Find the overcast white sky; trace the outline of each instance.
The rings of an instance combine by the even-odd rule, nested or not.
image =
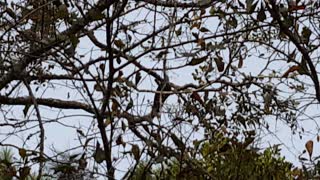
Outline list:
[[[299,134],[293,135],[290,129],[287,125],[280,121],[276,121],[272,118],[267,117],[265,120],[270,122],[270,131],[275,134],[266,134],[262,140],[262,146],[266,147],[273,144],[281,144],[282,153],[288,161],[292,162],[296,165],[301,165],[298,161],[298,156],[304,149],[305,143],[309,140],[314,140],[314,156],[320,155],[320,143],[316,142],[316,134],[319,130],[315,122],[311,120],[307,120],[300,123],[303,126],[306,133],[302,134],[302,139],[299,138]],[[46,149],[49,150],[53,146],[58,150],[64,150],[79,145],[76,129],[71,130],[60,124],[52,123],[45,125],[46,133]],[[41,114],[45,117],[54,119],[63,112],[66,115],[73,115],[74,117],[68,118],[62,122],[75,127],[88,127],[92,126],[92,117],[83,114],[87,114],[81,111],[66,110],[60,113],[57,109],[45,108],[41,109]],[[47,97],[65,98],[70,92],[70,99],[80,99],[81,97],[77,91],[69,92],[57,85],[57,88],[51,88],[43,87],[36,93],[39,95],[44,92]],[[257,57],[251,57],[244,62],[243,72],[251,73],[253,75],[258,74],[267,62]],[[194,69],[192,67],[181,70],[172,72],[169,74],[171,82],[177,82],[177,84],[183,84],[193,82],[190,72]],[[94,46],[88,39],[84,38],[81,41],[77,50],[78,54],[86,54],[85,59],[94,58],[105,54],[103,53],[105,52],[95,51],[90,52]],[[29,135],[29,131],[22,133],[18,133],[6,141],[10,142],[20,146],[22,145],[21,137],[25,138]],[[134,20],[146,18],[147,13],[142,11],[142,12],[131,13],[129,19]],[[317,104],[305,112],[310,117],[319,113],[319,108]],[[143,77],[145,81],[141,85],[146,89],[150,88],[154,82],[144,75]],[[12,108],[13,116],[19,116],[19,118],[23,118],[22,107]],[[287,67],[282,63],[274,62],[269,68],[281,68],[284,72]],[[207,27],[213,30],[218,23],[214,20],[204,22],[208,25]],[[101,31],[95,34],[101,42],[104,42],[105,36],[105,32]],[[124,167],[120,169],[124,170],[130,165],[125,158],[117,168]],[[152,61],[146,59],[147,63],[144,63],[145,66],[157,66],[158,62]],[[11,130],[0,128],[0,132],[2,135],[2,139],[5,139],[5,133]],[[153,21],[153,17],[152,13],[148,13],[147,20]],[[145,96],[146,98],[151,100],[153,96],[150,94]],[[306,82],[312,82],[304,77],[300,77]],[[33,138],[34,144],[37,144],[37,138]],[[270,53],[263,49],[261,53]],[[151,27],[144,27],[146,31]],[[161,26],[161,21],[159,18],[159,26]],[[169,99],[169,103],[173,101],[173,99]],[[124,151],[121,147],[118,151]],[[130,66],[127,71],[130,72]],[[81,148],[75,151],[81,151]],[[140,100],[143,98],[141,95]],[[22,90],[21,92],[26,92]]]

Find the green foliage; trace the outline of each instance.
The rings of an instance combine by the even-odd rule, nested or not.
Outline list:
[[[261,152],[258,151],[252,148],[246,148],[243,146],[245,142],[235,141],[224,137],[220,137],[214,141],[201,142],[200,154],[197,154],[196,158],[193,157],[177,160],[178,159],[165,161],[159,164],[155,164],[152,166],[144,162],[140,163],[133,173],[132,179],[140,179],[145,176],[147,180],[160,179],[247,179],[251,180],[260,179],[293,179],[292,164],[288,162],[282,157],[280,155],[280,149],[276,146],[268,148]]]
[[[2,148],[0,152],[0,175],[1,179],[6,180],[11,180],[16,174],[16,170],[14,166],[12,166],[13,162],[13,153],[11,149],[7,148]]]

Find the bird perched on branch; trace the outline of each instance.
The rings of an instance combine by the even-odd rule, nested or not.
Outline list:
[[[158,115],[163,104],[169,96],[171,94],[166,94],[158,93],[160,90],[160,92],[167,91],[171,91],[171,87],[168,82],[162,81],[156,81],[157,85],[158,83],[157,93],[155,94],[152,109],[152,115],[153,117],[157,115]]]

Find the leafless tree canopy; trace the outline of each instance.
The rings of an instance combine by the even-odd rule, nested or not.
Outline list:
[[[237,139],[245,138],[244,144],[252,139],[248,132],[268,131],[271,124],[281,120],[294,131],[301,133],[302,120],[318,120],[318,114],[312,110],[320,103],[319,64],[320,26],[320,8],[318,2],[308,1],[293,5],[286,1],[264,0],[202,0],[196,1],[184,0],[6,0],[0,2],[0,101],[1,105],[0,134],[1,146],[9,147],[18,150],[23,167],[30,167],[39,177],[46,176],[52,172],[46,170],[50,166],[56,167],[65,163],[59,154],[69,154],[73,169],[68,170],[94,177],[129,178],[131,171],[141,162],[156,163],[174,158],[180,161],[199,156],[199,150],[195,144],[213,139],[218,132]],[[20,177],[27,174],[20,173]]]

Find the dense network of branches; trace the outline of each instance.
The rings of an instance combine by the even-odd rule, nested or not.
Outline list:
[[[320,87],[318,74],[320,35],[320,5],[312,1],[290,3],[286,1],[264,0],[167,0],[6,0],[0,2],[0,101],[1,105],[0,132],[1,146],[13,148],[19,151],[19,173],[12,172],[12,176],[27,177],[31,171],[36,173],[38,178],[57,175],[61,178],[69,178],[68,173],[84,178],[83,173],[91,177],[130,178],[143,161],[147,167],[170,160],[186,163],[193,171],[209,177],[218,172],[205,166],[198,167],[190,159],[208,158],[205,150],[217,153],[210,156],[215,163],[221,163],[222,153],[232,148],[246,150],[253,148],[260,132],[272,132],[269,127],[277,121],[283,122],[295,132],[301,133],[301,121],[306,120],[317,120],[319,115],[314,110],[320,101]],[[313,133],[317,134],[318,127],[314,126]],[[254,155],[258,155],[258,151],[250,150]]]

